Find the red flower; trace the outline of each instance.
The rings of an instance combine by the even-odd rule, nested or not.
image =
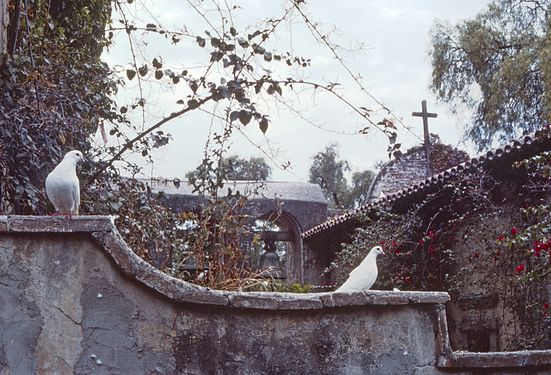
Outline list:
[[[543,248],[543,243],[539,241],[535,240],[537,241],[533,241],[533,248],[534,256],[539,257],[540,257],[540,254]]]
[[[385,242],[386,241],[382,240],[378,243],[382,246],[384,246]]]
[[[423,239],[425,238],[421,238],[418,243],[420,245],[424,245],[425,240]]]
[[[404,276],[403,279],[404,283],[407,284],[411,284],[412,282],[412,277],[410,276]]]
[[[433,245],[429,245],[428,249],[427,250],[428,254],[432,255],[436,254],[437,250],[435,246]]]
[[[512,233],[510,234],[514,236],[517,235],[518,232],[516,227],[512,227],[510,232]]]
[[[529,208],[529,203],[525,201],[524,203],[523,201],[522,208],[526,209]]]
[[[544,303],[543,306],[545,310],[548,310],[550,305],[548,304],[550,303]]]
[[[395,255],[398,255],[402,252],[398,249],[396,249],[394,252]]]
[[[520,264],[515,268],[515,272],[518,274],[520,274],[523,270],[524,272],[525,267],[524,264]]]
[[[396,241],[392,241],[392,246],[395,247],[397,246],[397,242]]]
[[[503,235],[499,235],[501,236],[498,236],[497,241],[499,242],[503,241],[505,237]]]

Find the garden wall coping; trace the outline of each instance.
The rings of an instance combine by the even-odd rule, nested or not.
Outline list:
[[[340,293],[333,292],[296,294],[292,293],[246,292],[218,291],[192,284],[163,273],[136,255],[123,240],[115,226],[113,217],[105,216],[80,216],[69,219],[57,216],[0,216],[0,234],[17,235],[31,235],[39,233],[64,234],[79,234],[91,236],[108,257],[127,277],[136,281],[176,303],[230,310],[279,311],[295,311],[344,310],[369,306],[396,307],[407,305],[424,305],[437,310],[437,327],[435,327],[437,339],[437,366],[444,369],[479,369],[484,368],[529,369],[533,368],[538,370],[551,368],[551,350],[481,353],[453,351],[449,342],[445,305],[451,298],[446,292],[396,291],[382,291],[372,290],[364,292]]]

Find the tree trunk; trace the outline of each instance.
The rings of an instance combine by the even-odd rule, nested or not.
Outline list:
[[[4,61],[7,49],[7,36],[8,16],[8,12],[7,8],[8,0],[0,0],[0,68],[4,63]]]

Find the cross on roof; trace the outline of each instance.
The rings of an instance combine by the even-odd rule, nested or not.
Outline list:
[[[423,117],[424,139],[425,151],[428,165],[427,166],[427,177],[432,175],[432,162],[430,157],[431,153],[429,136],[428,123],[428,118],[436,118],[438,114],[434,113],[428,113],[427,108],[426,100],[423,100],[421,104],[422,104],[422,112],[413,112],[411,116],[419,117]]]

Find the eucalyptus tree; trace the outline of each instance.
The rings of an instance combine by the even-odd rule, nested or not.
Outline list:
[[[351,183],[349,183],[345,174],[351,170],[348,161],[340,159],[336,144],[331,144],[321,151],[314,155],[309,171],[309,182],[317,184],[321,187],[328,202],[329,206],[339,208],[353,208],[358,206],[367,202],[367,193],[370,185],[375,175],[374,171],[368,170],[358,172],[354,172],[351,177]]]
[[[493,0],[487,8],[473,19],[463,21],[453,26],[437,22],[432,30],[432,49],[430,53],[433,67],[431,87],[440,100],[449,104],[455,112],[465,106],[473,111],[473,118],[466,126],[465,134],[483,150],[495,140],[507,140],[524,130],[533,131],[551,120],[551,37],[549,13],[551,9],[551,0]]]

